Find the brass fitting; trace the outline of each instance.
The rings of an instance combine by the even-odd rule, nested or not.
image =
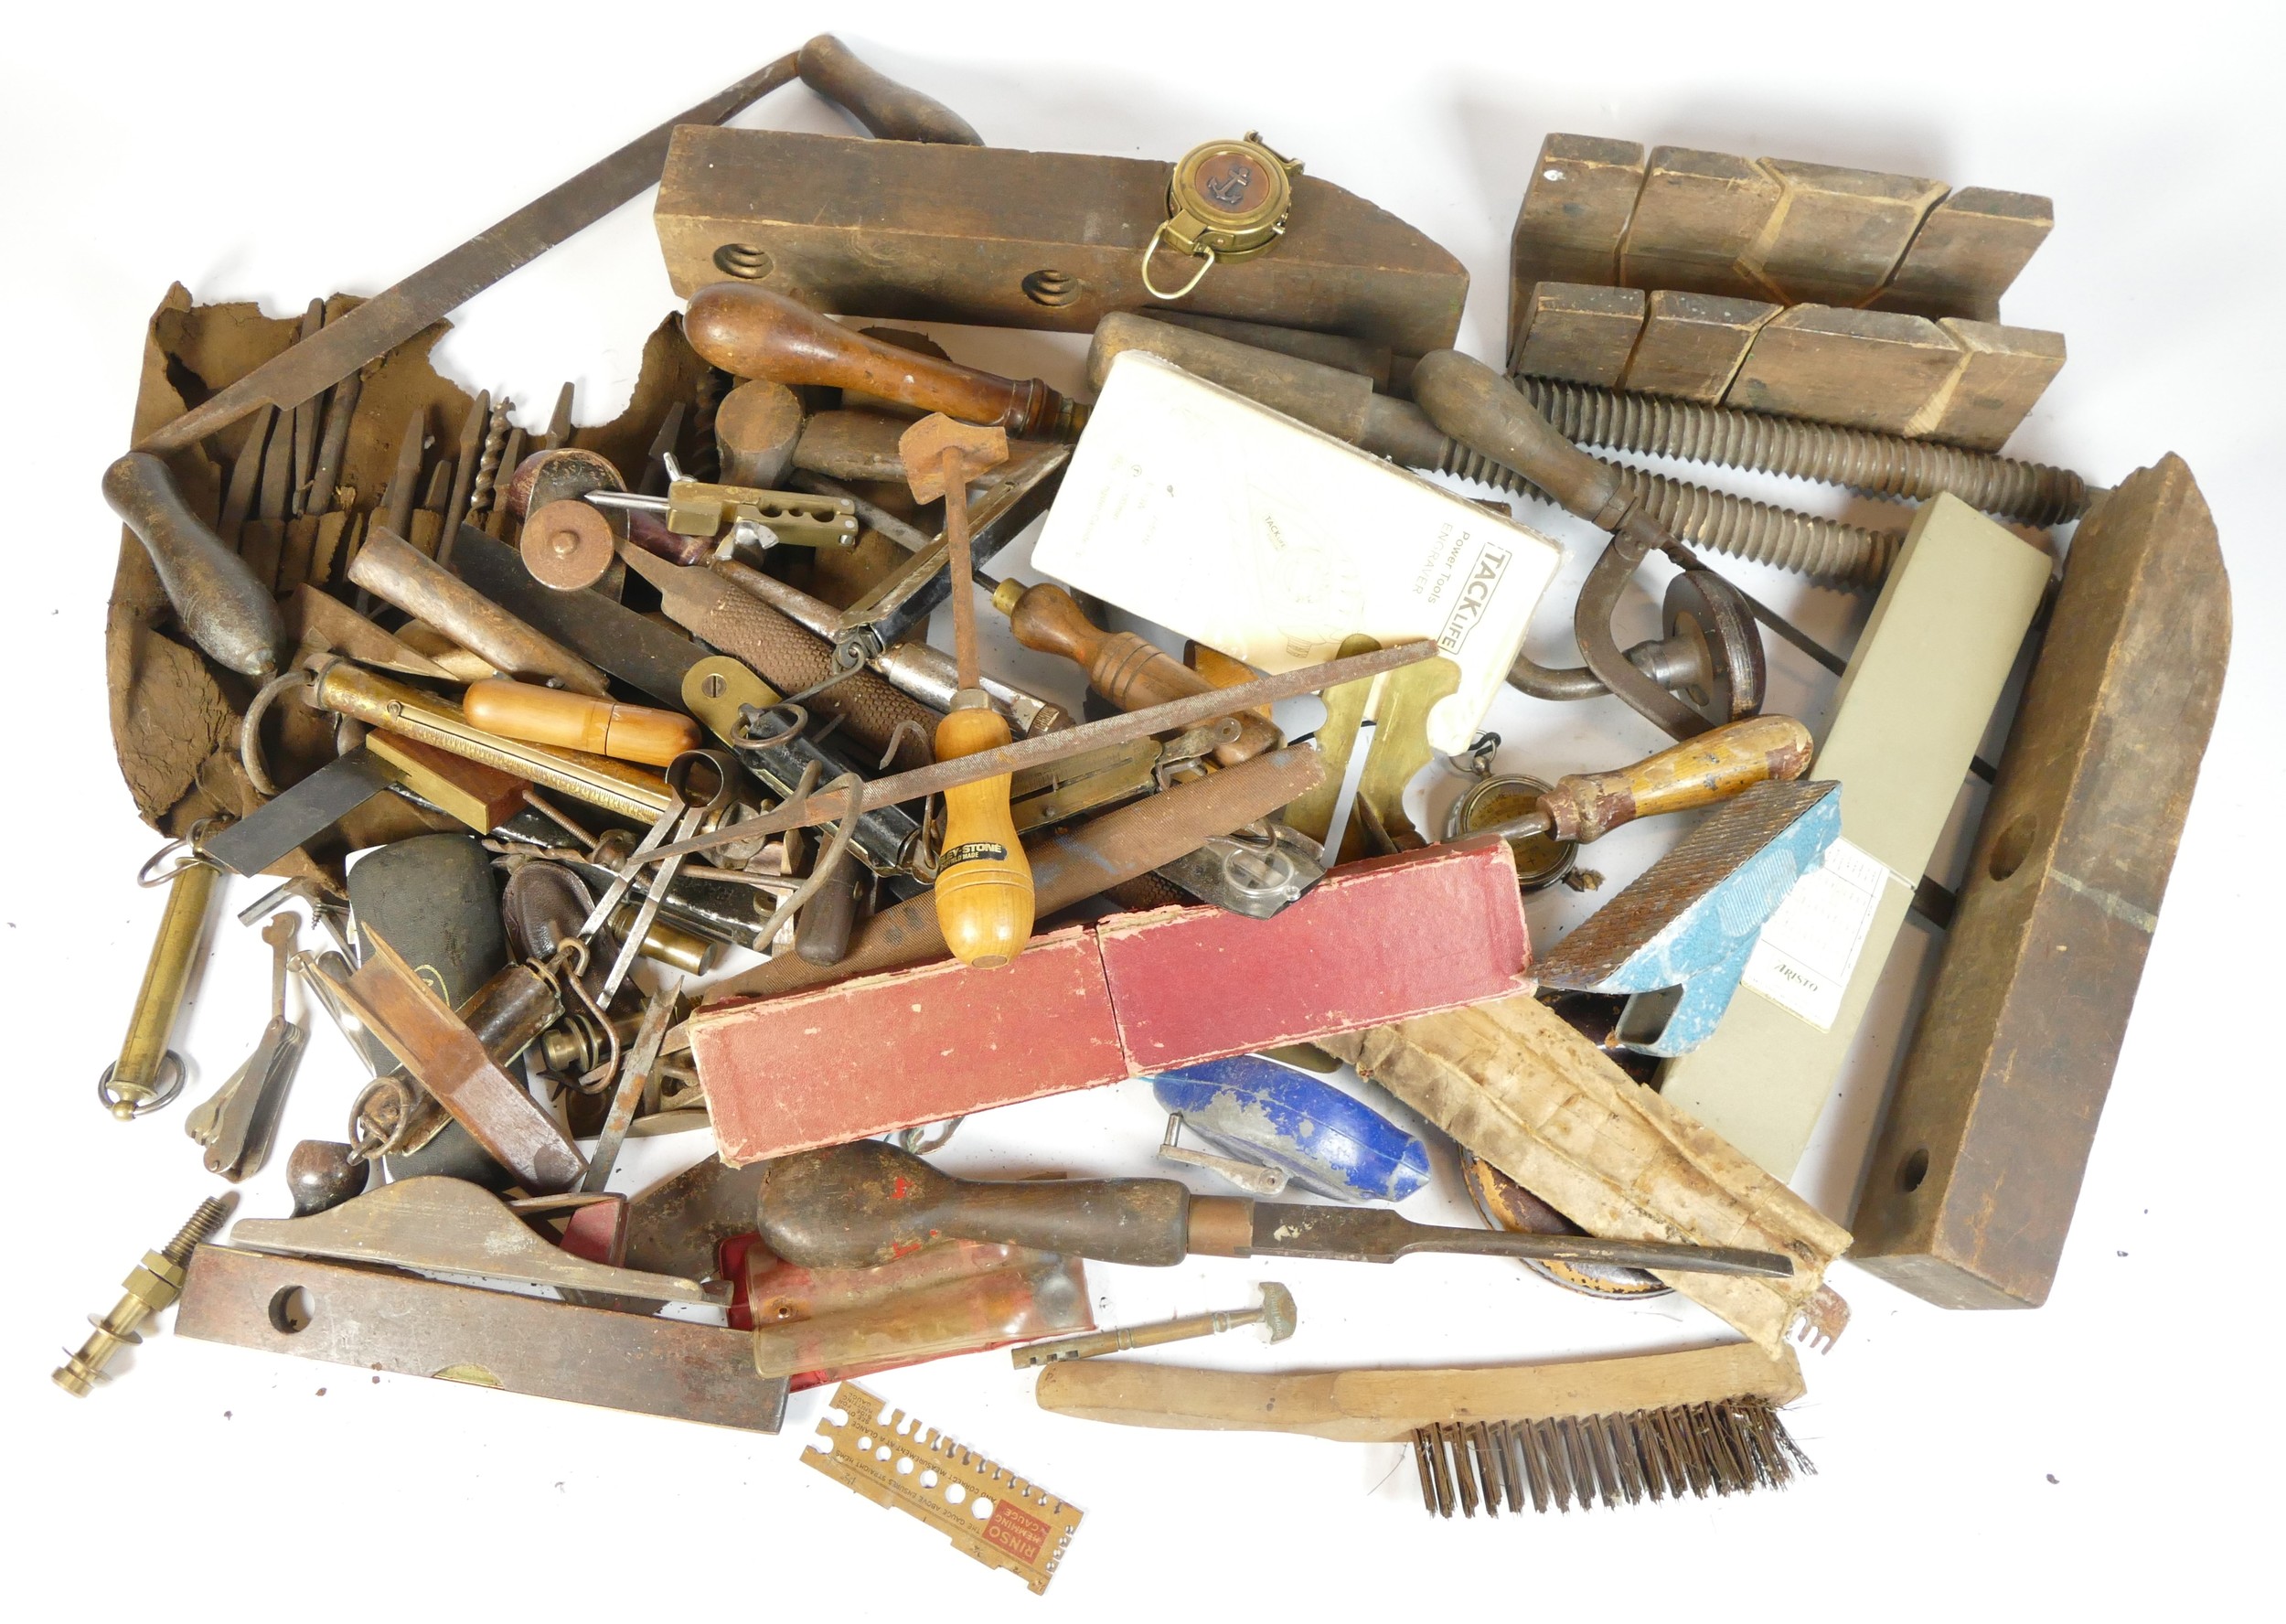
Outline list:
[[[190,1255],[197,1245],[213,1237],[230,1213],[232,1204],[228,1197],[205,1200],[172,1240],[157,1251],[147,1253],[123,1283],[125,1294],[103,1318],[90,1317],[95,1330],[77,1353],[51,1373],[56,1384],[77,1396],[86,1396],[97,1382],[107,1379],[103,1371],[120,1348],[142,1341],[137,1329],[152,1316],[175,1303],[181,1294]]]

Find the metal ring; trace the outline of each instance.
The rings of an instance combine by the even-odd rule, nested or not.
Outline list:
[[[211,814],[194,822],[186,835],[169,840],[145,860],[137,872],[136,882],[142,888],[155,888],[169,885],[187,868],[202,865],[226,872],[220,865],[199,849],[198,843],[213,827],[219,824],[226,826],[232,821],[227,814]],[[154,865],[186,847],[192,855],[160,873],[153,874]]]
[[[394,1152],[412,1117],[413,1101],[408,1085],[394,1074],[373,1080],[359,1093],[353,1104],[349,1126],[353,1152],[358,1159],[366,1160]],[[394,1124],[386,1128],[371,1116],[371,1108],[385,1097],[394,1102],[398,1117]]]
[[[730,732],[730,741],[735,749],[765,749],[786,743],[801,735],[807,728],[809,717],[806,709],[790,700],[767,708],[743,706]],[[782,711],[792,713],[792,722],[782,724],[780,732],[765,737],[756,737],[748,718],[751,713],[757,718],[776,716]]]
[[[249,706],[240,724],[239,743],[241,765],[255,790],[266,799],[273,798],[281,792],[268,775],[260,751],[260,726],[272,704],[287,689],[306,680],[300,670],[290,670],[267,681]]]
[[[1451,806],[1446,819],[1445,839],[1448,841],[1463,839],[1486,823],[1499,821],[1498,817],[1479,817],[1487,802],[1506,795],[1522,801],[1535,800],[1550,792],[1550,785],[1522,774],[1479,778]],[[1540,836],[1555,849],[1555,856],[1536,870],[1519,869],[1518,884],[1525,892],[1538,892],[1557,882],[1572,871],[1577,857],[1577,842]],[[1512,853],[1521,842],[1512,839],[1509,843]]]
[[[1149,268],[1152,257],[1170,221],[1161,224],[1154,232],[1147,247],[1140,269],[1140,278],[1148,292],[1155,298],[1164,302],[1172,302],[1185,297],[1197,287],[1212,266],[1217,257],[1215,250],[1210,245],[1202,245],[1206,262],[1180,290],[1173,293],[1163,292],[1151,283]]]
[[[137,1117],[164,1107],[180,1093],[187,1076],[187,1066],[179,1053],[171,1048],[163,1054],[157,1075],[161,1079],[147,1096],[139,1101],[130,1102],[113,1091],[112,1086],[117,1062],[107,1064],[96,1084],[96,1093],[107,1110],[117,1116],[120,1106],[126,1105],[130,1117]]]

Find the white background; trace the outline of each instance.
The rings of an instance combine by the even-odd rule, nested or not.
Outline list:
[[[1324,7],[721,6],[506,8],[401,4],[382,7],[18,8],[0,70],[0,397],[14,572],[0,605],[18,748],[7,775],[4,946],[13,1078],[5,1165],[14,1239],[1,1352],[0,1592],[26,1619],[79,1608],[187,1617],[447,1618],[686,1613],[1139,1616],[1146,1606],[1392,1617],[1481,1608],[1559,1619],[1617,1608],[1687,1619],[2267,1613],[2281,1431],[2273,1375],[2281,1068],[2276,1058],[2279,522],[2281,30],[2270,7]],[[1042,1415],[997,1353],[875,1378],[876,1390],[1085,1508],[1087,1520],[1045,1602],[796,1463],[814,1395],[774,1439],[156,1338],[86,1401],[44,1379],[128,1267],[213,1189],[173,1110],[123,1127],[96,1109],[91,1084],[115,1047],[162,901],[129,878],[156,840],[134,817],[108,739],[100,639],[119,530],[96,495],[101,468],[125,445],[145,321],[169,282],[288,315],[316,294],[377,292],[639,132],[826,27],[1006,144],[1172,158],[1201,139],[1250,129],[1444,242],[1474,276],[1461,347],[1499,358],[1509,229],[1541,136],[1554,129],[1874,167],[2053,195],[2058,227],[2006,300],[2008,320],[2065,332],[2072,359],[2011,448],[2109,483],[2172,449],[2191,463],[2220,523],[2239,627],[2229,682],[2053,1300],[2037,1313],[1946,1314],[1840,1266],[1855,1320],[1789,1418],[1821,1473],[1785,1493],[1553,1519],[1432,1524],[1394,1448],[1109,1429]],[[1091,1269],[1105,1323],[1241,1302],[1266,1275],[1295,1289],[1304,1329],[1287,1345],[1196,1344],[1198,1359],[1274,1368],[1523,1360],[1719,1341],[1721,1327],[1689,1306],[1587,1303],[1496,1262],[1419,1258],[1394,1267],[1211,1262],[1168,1271]],[[537,429],[561,378],[579,379],[583,422],[620,409],[642,340],[670,304],[646,197],[468,305],[442,356],[466,386],[510,392]],[[945,1160],[961,1172],[1146,1172],[1160,1121],[1142,1084],[972,1122]],[[1913,926],[1798,1185],[1844,1220],[1928,943]],[[202,1097],[252,1045],[263,1018],[267,951],[227,920],[183,1042]],[[1549,708],[1506,696],[1504,768],[1613,765],[1660,742],[1615,701]],[[278,1154],[240,1212],[282,1213],[283,1146],[339,1134],[352,1063],[321,1017]],[[960,358],[1076,383],[1074,343],[952,331]],[[1864,605],[1767,576],[1751,581],[1845,647]],[[1821,724],[1832,685],[1773,642],[1773,702]],[[849,127],[797,84],[739,122],[823,132]],[[1675,837],[1673,828],[1618,835],[1589,859],[1620,881]],[[615,1183],[633,1189],[700,1151],[692,1140],[649,1142]],[[1526,508],[1575,554],[1551,605],[1567,602],[1591,536]],[[1468,1221],[1441,1195],[1407,1208],[1417,1218]],[[1029,656],[1009,671],[1072,685]]]

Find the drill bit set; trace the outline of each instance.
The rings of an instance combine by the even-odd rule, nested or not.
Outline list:
[[[1169,162],[1009,151],[823,37],[651,132],[376,298],[319,300],[294,325],[171,294],[154,320],[134,440],[101,491],[127,528],[108,632],[120,760],[142,814],[173,838],[144,875],[169,894],[102,1105],[123,1121],[160,1118],[194,1074],[173,1034],[227,877],[272,953],[270,1022],[253,1056],[183,1118],[209,1173],[256,1191],[290,1091],[336,1090],[343,1129],[285,1156],[290,1216],[206,1201],[55,1380],[84,1396],[145,1318],[176,1301],[186,1336],[772,1433],[797,1391],[835,1388],[807,1463],[1043,1590],[1072,1547],[1080,1511],[917,1422],[852,1379],[1004,1347],[1050,1414],[1132,1426],[1287,1431],[1408,1451],[1433,1515],[1558,1511],[1782,1486],[1810,1468],[1779,1414],[1804,1388],[1793,1341],[1831,1347],[1849,1315],[1826,1270],[1845,1255],[1945,1306],[2037,1305],[2052,1277],[2216,703],[2230,616],[2211,519],[2174,457],[2109,489],[1996,454],[2064,359],[2059,336],[1998,325],[1998,297],[2046,231],[2046,199],[1823,166],[1551,134],[1518,217],[1507,367],[1455,350],[1467,274],[1434,241],[1247,134]],[[1265,1281],[1259,1305],[1099,1329],[1087,1271],[1234,1256],[1394,1263],[1447,1253],[1617,1302],[1674,1292],[1734,1338],[1693,1351],[1501,1369],[1202,1370],[1116,1355],[1257,1325],[1276,1345],[1309,1336],[1294,1292]],[[468,296],[656,183],[657,236],[678,296],[620,417],[582,426],[568,383],[545,422],[430,368],[437,324]],[[1907,914],[1950,933],[1852,1234],[1786,1187]],[[1152,1077],[1171,1178],[956,1178],[928,1159],[977,1112]],[[1665,733],[1654,754],[1611,741],[1599,772],[1496,775],[1486,714],[1506,690]],[[1089,333],[1089,401],[965,364],[902,320]],[[1558,942],[1523,903],[1616,828],[1674,820],[1676,845]],[[1581,449],[1788,472],[1920,504],[1843,526]],[[1704,556],[1725,553],[1880,597],[1846,661],[1753,597]],[[1568,617],[1576,665],[1526,656],[1565,549],[1510,514],[1506,496],[1556,505],[1604,535]],[[1769,635],[1843,678],[1823,734],[1766,708]],[[720,127],[797,76],[872,139]],[[1964,779],[1992,786],[1959,892],[1928,873]],[[629,1143],[687,1131],[705,1151],[675,1178],[630,1190]],[[1977,753],[2028,635],[2040,647],[1999,764]],[[1421,776],[1441,756],[1476,782],[1443,822],[1421,817]],[[983,613],[1065,680],[989,669]],[[1624,644],[1615,625],[1660,558],[1660,635]],[[1394,1206],[1449,1184],[1483,1225],[1415,1222]],[[306,1056],[310,1005],[339,1029],[358,1076]],[[2061,567],[2036,526],[2082,521]],[[2070,954],[2067,993],[2031,936]],[[1084,1484],[1085,1432],[1054,1477]]]

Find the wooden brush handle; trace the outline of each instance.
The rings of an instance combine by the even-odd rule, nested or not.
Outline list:
[[[1443,1422],[1522,1420],[1620,1414],[1751,1396],[1784,1405],[1804,1391],[1797,1359],[1789,1347],[1774,1359],[1751,1343],[1737,1343],[1685,1352],[1523,1366],[1475,1369],[1359,1370],[1289,1374],[1212,1371],[1137,1362],[1080,1362],[1051,1364],[1043,1371],[1035,1394],[1041,1408],[1082,1418],[1170,1429],[1286,1431],[1355,1442],[1402,1441],[1415,1428]]]
[[[926,411],[940,412],[967,422],[1004,427],[1011,436],[1069,438],[1084,416],[1039,379],[1012,380],[880,342],[831,321],[793,299],[751,283],[722,283],[700,289],[689,301],[683,329],[694,350],[708,361],[742,379],[762,379],[789,385],[818,385],[852,390]]]
[[[612,702],[566,691],[502,679],[489,679],[471,684],[463,696],[463,713],[472,725],[503,736],[661,766],[671,764],[677,755],[700,747],[702,739],[697,723],[687,716],[662,710]]]
[[[1046,583],[1027,587],[1003,581],[992,600],[1009,617],[1012,636],[1025,647],[1066,657],[1084,669],[1093,689],[1124,710],[1130,711],[1213,690],[1213,682],[1132,632],[1106,632],[1090,621],[1064,588]],[[1228,766],[1283,743],[1278,729],[1259,715],[1248,712],[1239,715],[1240,739],[1215,751],[1217,760]]]
[[[945,828],[935,889],[937,916],[948,947],[960,961],[975,967],[999,967],[1013,959],[1028,941],[1034,918],[1034,888],[1031,868],[1014,828],[1009,804],[1010,776],[1005,774],[955,787],[945,793]],[[988,708],[957,708],[947,714],[935,732],[935,756],[941,762],[996,748],[1011,742],[1007,720]]]
[[[1732,797],[1757,783],[1798,779],[1810,766],[1815,744],[1805,726],[1794,718],[1767,714],[1719,727],[1622,769],[1608,773],[1566,775],[1542,799],[1541,807],[1551,817],[1556,839],[1590,841],[1636,818],[1701,807]]]

